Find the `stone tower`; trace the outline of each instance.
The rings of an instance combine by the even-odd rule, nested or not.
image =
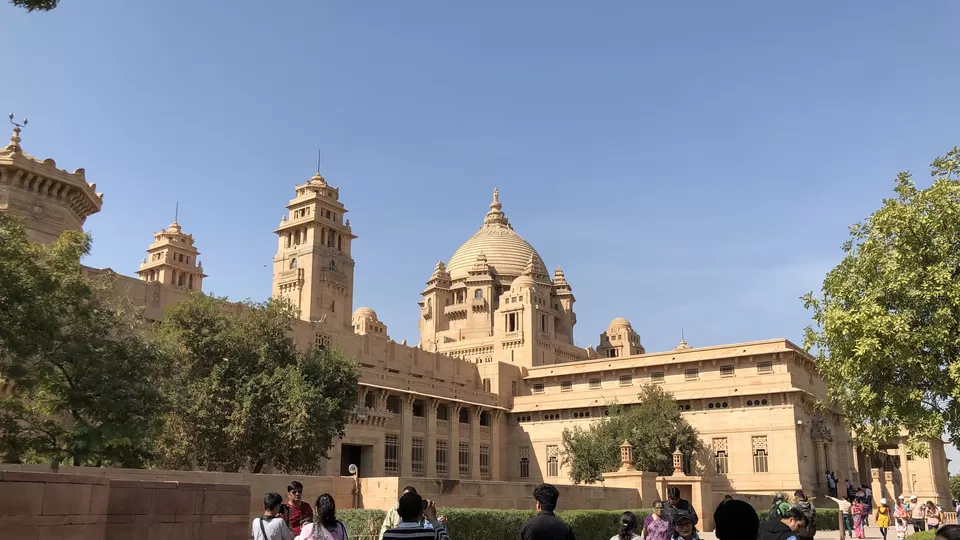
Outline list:
[[[176,219],[172,224],[158,232],[154,233],[154,241],[147,249],[148,257],[144,259],[137,272],[141,280],[160,283],[189,291],[201,291],[203,278],[207,277],[203,271],[202,263],[198,260],[199,252],[194,243],[193,235],[184,233]]]
[[[21,126],[15,125],[8,146],[0,148],[0,210],[22,217],[29,238],[33,243],[53,243],[62,232],[69,230],[81,231],[87,217],[101,210],[103,195],[96,192],[96,185],[86,183],[84,169],[78,169],[71,173],[57,168],[55,161],[49,158],[41,160],[24,152],[20,145]]]
[[[278,250],[274,259],[272,296],[288,298],[298,310],[302,320],[335,324],[346,327],[351,327],[354,277],[354,261],[351,255],[351,242],[357,237],[352,234],[349,220],[344,220],[346,209],[339,200],[339,190],[329,185],[319,173],[305,183],[295,187],[295,196],[286,207],[289,213],[282,217],[279,227],[274,231],[278,236]]]

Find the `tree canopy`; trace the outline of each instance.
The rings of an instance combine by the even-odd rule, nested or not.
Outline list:
[[[50,11],[56,8],[59,4],[59,0],[10,0],[14,6],[25,8],[28,12],[39,11]]]
[[[90,237],[80,232],[66,232],[50,247],[30,243],[18,218],[0,212],[0,454],[9,462],[69,462],[75,465],[104,465],[139,466],[151,457],[152,438],[155,434],[163,401],[157,389],[158,358],[154,349],[142,339],[137,318],[127,300],[113,296],[110,276],[85,278],[79,260],[90,250]]]
[[[678,447],[687,457],[702,448],[697,431],[683,419],[676,402],[671,394],[656,385],[649,384],[641,388],[637,404],[626,406],[613,403],[609,408],[609,415],[592,424],[585,430],[578,426],[563,431],[563,465],[570,465],[570,477],[576,483],[594,483],[602,480],[602,473],[616,471],[621,465],[619,446],[626,440],[633,446],[633,465],[639,470],[670,474],[673,469],[672,454]]]
[[[811,312],[814,324],[805,331],[805,346],[817,354],[818,368],[828,385],[829,399],[843,410],[849,424],[868,448],[900,436],[901,429],[908,431],[911,450],[924,456],[928,440],[940,438],[946,430],[954,444],[960,443],[960,303],[960,149],[955,148],[931,164],[932,185],[924,189],[918,188],[909,172],[898,174],[893,196],[884,200],[879,210],[850,228],[850,239],[843,244],[844,259],[825,276],[819,297],[810,292],[802,300]]]
[[[325,457],[335,438],[342,436],[356,404],[358,375],[357,364],[337,351],[315,349],[299,351],[291,332],[296,312],[285,302],[274,300],[263,303],[245,302],[241,309],[228,306],[224,299],[197,294],[169,309],[157,332],[158,341],[171,362],[170,372],[164,383],[164,392],[172,401],[161,440],[161,466],[226,471],[250,470],[259,473],[268,464],[283,472],[316,473],[320,457]]]

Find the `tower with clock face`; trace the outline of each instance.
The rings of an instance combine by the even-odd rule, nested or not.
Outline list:
[[[344,219],[346,209],[339,199],[339,189],[331,187],[319,173],[305,183],[295,187],[295,196],[286,207],[289,213],[282,217],[279,227],[274,231],[278,236],[278,249],[274,259],[272,295],[276,298],[285,297],[299,310],[300,318],[304,320],[349,327],[351,323],[354,276],[354,261],[351,255],[351,245],[356,236],[352,234],[349,220]]]

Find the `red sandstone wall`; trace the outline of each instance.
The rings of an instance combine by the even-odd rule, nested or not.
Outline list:
[[[68,474],[0,471],[0,529],[5,540],[41,540],[49,538],[69,538],[73,540],[126,540],[139,537],[155,540],[244,540],[249,537],[250,486],[240,485],[114,480],[104,477]]]

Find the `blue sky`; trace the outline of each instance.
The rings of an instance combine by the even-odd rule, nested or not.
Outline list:
[[[445,260],[481,223],[495,185],[515,229],[536,247],[550,269],[562,266],[578,300],[577,344],[595,344],[611,318],[630,318],[649,352],[673,348],[682,332],[694,347],[785,336],[798,343],[809,318],[797,297],[819,286],[824,273],[838,262],[848,225],[870,214],[889,193],[898,170],[912,170],[925,185],[929,162],[960,142],[956,28],[960,2],[563,2],[335,2],[63,0],[56,12],[29,14],[0,1],[0,30],[4,45],[0,106],[31,119],[22,143],[27,151],[71,169],[82,167],[105,195],[103,211],[88,221],[95,248],[87,263],[131,274],[155,232],[170,223],[179,199],[181,225],[196,236],[207,274],[206,290],[237,299],[269,296],[275,228],[295,185],[312,176],[319,148],[327,180],[340,188],[356,235],[356,304],[375,308],[395,340],[417,343],[417,299],[438,258]]]

